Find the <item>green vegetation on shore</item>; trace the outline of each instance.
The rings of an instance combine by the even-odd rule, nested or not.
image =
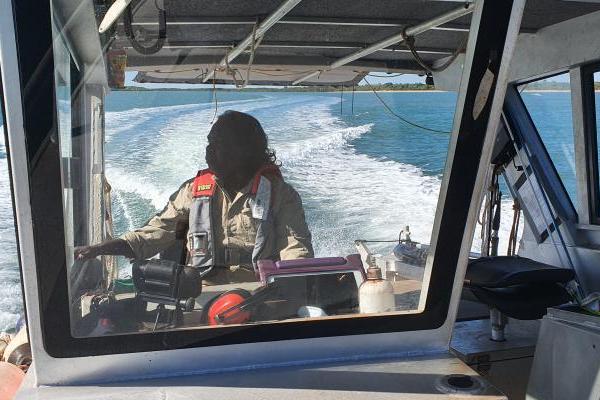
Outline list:
[[[342,91],[347,92],[353,90],[352,86],[334,86],[329,85],[325,86],[300,86],[270,87],[248,87],[240,89],[234,87],[228,88],[216,88],[217,91],[231,91],[231,90],[252,92],[257,91],[263,92],[267,91],[304,92],[331,92]],[[423,83],[404,83],[400,84],[388,83],[382,84],[372,84],[371,86],[377,91],[408,91],[435,90],[434,85],[427,85]],[[138,86],[129,86],[121,90],[170,90],[168,91],[177,90],[213,91],[213,88],[205,86],[201,87],[194,87],[190,84],[190,88],[149,88]],[[371,91],[371,87],[367,85],[357,85],[353,87],[356,92]]]
[[[533,82],[525,85],[525,90],[559,90],[564,91],[562,90],[570,91],[570,82]],[[594,90],[600,90],[600,82],[594,82]]]
[[[359,92],[368,92],[372,90],[369,85],[344,86],[346,87],[326,85],[328,86],[305,86],[265,87],[248,87],[240,89],[234,87],[220,88],[216,88],[217,91],[229,91],[233,90],[237,91],[254,92],[278,92],[282,91],[287,92],[336,92],[340,91],[349,92],[353,90]],[[388,83],[379,84],[371,84],[372,88],[377,91],[420,91],[435,90],[435,86],[422,83]],[[525,85],[525,90],[557,90],[566,91],[570,90],[569,82],[533,82]],[[214,90],[212,86],[202,85],[204,86],[189,85],[189,88],[150,88],[139,86],[129,86],[125,88],[115,90],[132,91],[142,91],[146,90],[159,91],[189,90],[202,91],[210,91]],[[600,90],[600,82],[595,82],[594,85],[595,90]]]

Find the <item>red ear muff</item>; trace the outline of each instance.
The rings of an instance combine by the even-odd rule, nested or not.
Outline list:
[[[239,306],[246,300],[251,297],[251,293],[243,289],[234,289],[221,294],[208,304],[207,317],[207,322],[209,325],[240,324],[249,321],[251,315],[249,311],[240,310]]]

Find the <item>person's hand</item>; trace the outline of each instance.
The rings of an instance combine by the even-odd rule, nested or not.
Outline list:
[[[75,260],[88,260],[94,258],[99,255],[96,246],[81,246],[79,247],[75,247],[74,252],[74,256]]]
[[[95,245],[75,247],[74,252],[74,256],[75,260],[83,261],[95,258],[101,255],[111,255],[124,256],[130,259],[134,259],[135,255],[129,244],[125,241],[121,239],[110,239]]]

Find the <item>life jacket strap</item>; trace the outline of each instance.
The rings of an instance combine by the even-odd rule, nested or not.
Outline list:
[[[258,170],[253,179],[253,183],[250,192],[251,195],[256,195],[258,191],[261,179],[262,176],[269,177],[274,177],[283,178],[279,167],[275,165],[269,164],[265,165]]]
[[[189,222],[189,230],[190,250],[192,261],[192,266],[197,267],[214,266],[214,251],[215,247],[211,214],[211,202],[216,186],[215,174],[209,168],[198,172],[193,182],[192,191],[193,201],[190,209]],[[272,233],[272,214],[271,210],[272,198],[272,188],[270,178],[281,178],[280,169],[274,165],[266,165],[258,171],[253,179],[249,200],[253,218],[260,221],[257,230],[254,249],[250,258],[233,249],[226,249],[225,259],[228,264],[252,264],[255,268],[263,250]]]

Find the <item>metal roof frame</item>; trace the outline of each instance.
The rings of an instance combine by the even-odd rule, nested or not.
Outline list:
[[[474,8],[473,3],[469,3],[461,7],[442,14],[437,17],[414,26],[405,28],[402,32],[387,38],[349,55],[335,61],[328,66],[327,70],[334,69],[344,65],[380,50],[403,41],[405,36],[414,36],[427,31],[435,27],[446,23],[471,13]],[[296,85],[321,74],[323,70],[317,70],[295,81],[291,84]]]
[[[253,30],[247,37],[224,56],[222,60],[219,62],[218,67],[224,67],[230,63],[240,54],[256,41],[260,41],[266,32],[278,21],[282,18],[298,4],[302,0],[286,0]],[[206,82],[213,77],[216,71],[216,68],[206,74],[202,82]]]
[[[318,25],[351,26],[386,27],[402,27],[416,24],[420,21],[409,19],[384,19],[386,20],[367,18],[351,18],[329,17],[294,17],[288,16],[276,21],[276,24],[299,25]],[[169,18],[168,25],[182,25],[186,26],[197,25],[254,25],[256,22],[256,18],[240,17],[231,16],[233,17],[205,17],[195,18],[183,17]],[[436,26],[431,29],[438,30],[468,32],[469,26],[464,24],[452,23],[448,23],[441,26]],[[158,22],[154,20],[136,20],[136,25],[145,26],[157,26]],[[259,17],[259,21],[265,18]]]
[[[296,42],[274,41],[263,41],[260,45],[261,48],[288,48],[311,49],[363,49],[365,44],[357,42]],[[227,42],[221,41],[191,42],[181,41],[168,42],[162,47],[166,49],[204,48],[230,48],[231,44]],[[453,53],[455,49],[443,48],[437,48],[423,47],[417,49],[420,53],[439,54],[445,54],[449,55]],[[401,46],[391,46],[377,51],[385,51],[411,53],[408,48]],[[126,48],[133,48],[130,46],[123,46]]]

